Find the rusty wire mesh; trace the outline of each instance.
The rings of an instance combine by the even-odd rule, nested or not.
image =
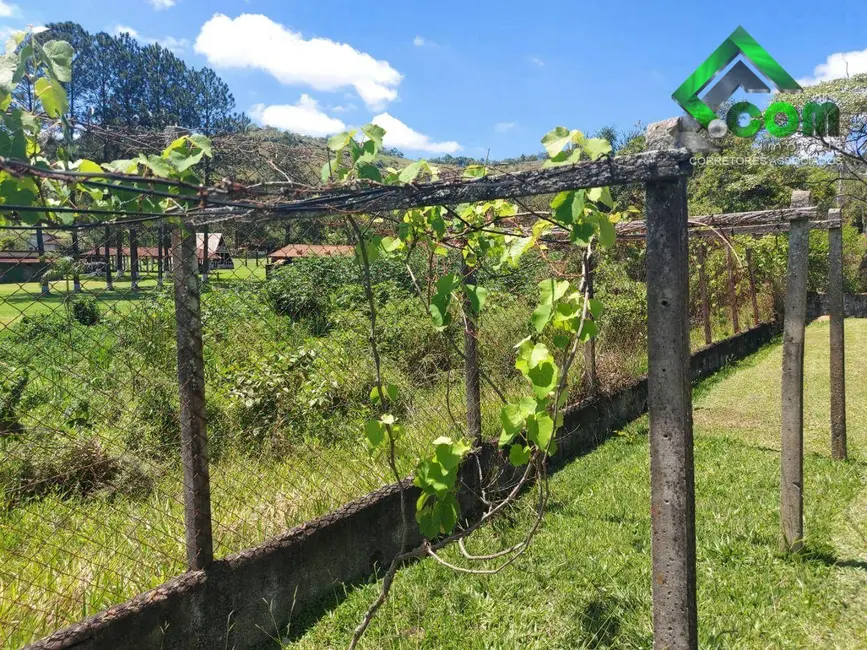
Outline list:
[[[198,562],[188,549],[206,531],[217,559],[253,546],[394,481],[386,463],[366,451],[363,423],[373,415],[370,298],[375,303],[377,343],[385,382],[398,386],[397,415],[405,430],[399,472],[409,475],[412,458],[429,452],[430,442],[441,435],[468,436],[467,336],[478,342],[481,436],[494,439],[500,432],[500,396],[521,397],[526,389],[514,365],[514,345],[531,332],[529,315],[538,301],[538,282],[551,275],[577,281],[581,273],[580,251],[556,242],[524,256],[517,267],[478,268],[475,281],[491,290],[486,308],[472,330],[463,319],[443,335],[432,330],[426,303],[435,280],[449,270],[464,275],[458,245],[436,250],[420,246],[404,257],[381,258],[371,263],[371,296],[366,295],[346,210],[306,217],[303,212],[228,209],[183,232],[168,218],[76,226],[0,229],[0,410],[0,487],[0,642],[14,648],[156,586]],[[595,353],[595,381],[581,358],[574,364],[571,403],[620,388],[646,371],[646,293],[643,243],[625,242],[597,255],[593,289],[606,305]],[[226,139],[210,173],[213,182],[240,167],[251,170],[245,197],[304,198],[319,172],[320,161],[267,139],[255,146]],[[724,285],[725,249],[719,244],[708,255],[714,338],[729,336]],[[148,135],[92,132],[86,135],[93,148],[160,148]],[[551,197],[520,198],[520,215],[499,226],[518,233],[530,226]],[[359,227],[383,235],[396,234],[391,212],[355,212]],[[183,236],[191,237],[191,274],[178,276]],[[700,304],[692,301],[693,348],[703,345]],[[181,436],[196,428],[207,435],[207,458]],[[195,295],[178,297],[176,281],[183,276]],[[192,403],[196,382],[204,382],[205,404]],[[771,315],[762,282],[764,317]],[[198,485],[192,513],[189,486]],[[460,170],[443,170],[446,177],[459,176]],[[201,354],[193,349],[200,330]],[[184,365],[198,355],[201,366]]]

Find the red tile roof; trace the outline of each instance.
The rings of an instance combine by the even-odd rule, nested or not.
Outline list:
[[[151,258],[158,259],[158,247],[140,247],[138,249],[138,255],[139,259]],[[101,258],[105,256],[105,246],[100,246],[83,253],[82,257],[89,258]],[[131,255],[131,249],[125,246],[120,248],[123,256],[128,257]],[[110,257],[116,256],[117,248],[109,246]],[[164,251],[164,256],[170,255],[170,250]]]
[[[346,256],[354,254],[354,247],[346,245],[319,245],[297,244],[290,244],[268,254],[268,258],[279,259],[292,259],[304,257],[331,256]]]

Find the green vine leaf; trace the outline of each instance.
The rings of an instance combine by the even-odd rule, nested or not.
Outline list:
[[[550,305],[559,300],[565,295],[569,288],[570,284],[567,280],[558,281],[553,278],[549,278],[541,281],[538,285],[540,292],[541,303]]]
[[[568,347],[570,340],[569,336],[562,334],[556,334],[553,338],[553,342],[556,347],[560,349],[565,349]]]
[[[451,438],[445,437],[440,437],[433,442],[435,449],[435,456],[437,461],[443,468],[446,472],[450,472],[456,468],[466,453],[471,449],[471,445],[463,441],[453,442]]]
[[[473,315],[479,315],[483,309],[490,291],[483,286],[469,285],[465,285],[465,290],[470,302]]]
[[[42,105],[45,112],[49,117],[58,118],[68,112],[69,108],[67,93],[60,82],[56,80],[52,80],[46,77],[40,77],[34,84],[34,89],[36,94]]]
[[[414,477],[414,481],[415,485],[423,490],[438,496],[442,496],[455,487],[456,473],[446,471],[435,459],[423,459],[418,465]]]
[[[567,227],[575,223],[579,223],[583,220],[585,204],[585,195],[584,191],[568,191],[557,194],[551,204],[554,220]]]
[[[380,421],[371,419],[367,421],[365,425],[365,433],[368,443],[369,448],[371,451],[375,451],[383,441],[385,437],[385,429]]]
[[[426,504],[423,508],[417,510],[416,519],[422,534],[431,539],[436,537],[443,533],[448,534],[455,528],[460,515],[460,509],[455,494],[447,493]]]
[[[462,177],[469,179],[476,179],[485,177],[487,174],[487,168],[482,165],[473,164],[467,166],[464,171]]]
[[[447,534],[453,531],[457,523],[460,513],[460,509],[456,497],[452,492],[437,500],[437,505],[440,517],[440,528],[443,533]]]
[[[73,55],[73,48],[68,42],[55,40],[50,40],[42,46],[42,50],[45,56],[48,67],[53,77],[58,81],[66,83],[71,82],[71,70]]]
[[[538,334],[541,334],[544,330],[550,320],[553,310],[553,305],[549,304],[541,304],[536,307],[531,316],[531,321]]]
[[[548,450],[553,437],[554,429],[554,423],[551,417],[546,413],[538,413],[528,419],[527,426],[527,435],[529,440],[542,450]]]
[[[589,245],[591,240],[596,233],[594,226],[590,223],[585,222],[574,224],[570,233],[570,240],[577,245],[585,247]]]
[[[399,172],[398,178],[401,183],[407,184],[413,182],[417,177],[421,171],[421,162],[413,162]]]
[[[583,146],[584,150],[591,160],[595,160],[601,157],[601,156],[610,154],[612,150],[612,145],[607,139],[601,138],[590,138],[585,141]]]
[[[518,370],[528,379],[537,398],[545,398],[556,386],[558,375],[558,370],[553,358],[548,349],[543,343],[533,344],[530,340],[526,340],[520,345],[518,358],[515,365]]]
[[[522,466],[528,463],[532,453],[530,447],[519,444],[515,444],[511,446],[509,453],[509,459],[511,464],[516,467]]]
[[[432,506],[428,506],[416,511],[416,520],[419,526],[419,529],[424,536],[431,539],[438,536],[442,527],[439,510]]]
[[[604,311],[604,304],[599,300],[591,297],[588,301],[589,305],[589,309],[594,319],[597,319],[601,317]]]
[[[604,214],[600,213],[598,217],[599,235],[599,241],[602,246],[609,248],[614,245],[616,237],[615,227]]]
[[[347,131],[335,135],[329,138],[327,145],[328,149],[333,152],[338,152],[347,147],[355,134],[355,131]]]
[[[536,400],[530,397],[525,397],[515,403],[506,404],[501,410],[501,423],[503,428],[499,441],[499,445],[501,448],[511,443],[515,436],[525,428],[527,418],[533,414],[537,408],[537,404]]]
[[[4,55],[0,56],[0,92],[9,95],[14,91],[23,74],[24,68],[18,55],[14,53]]]
[[[379,168],[375,165],[368,162],[359,162],[356,167],[358,177],[361,178],[377,182],[382,182],[383,179]]]
[[[587,197],[590,201],[602,203],[609,208],[613,208],[614,203],[609,187],[598,187],[587,190]]]
[[[383,146],[383,139],[386,132],[384,128],[372,123],[370,123],[363,126],[361,130],[375,145],[377,149],[381,149]]]
[[[541,142],[550,156],[552,158],[562,151],[563,147],[567,145],[571,140],[571,131],[559,125],[543,136]]]

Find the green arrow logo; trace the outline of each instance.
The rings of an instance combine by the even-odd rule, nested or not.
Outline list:
[[[797,92],[802,88],[757,41],[742,27],[738,27],[675,92],[672,97],[683,109],[697,120],[706,129],[711,121],[717,119],[714,109],[699,98],[699,94],[728,66],[741,54],[746,58],[781,92]],[[732,68],[732,74],[726,76],[730,90],[722,100],[728,99],[737,89],[738,85],[744,85],[755,79],[755,75],[745,66],[741,66],[736,70]],[[754,83],[746,90],[757,90]],[[732,83],[743,79],[744,84]]]

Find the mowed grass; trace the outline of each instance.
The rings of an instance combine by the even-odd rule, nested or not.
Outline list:
[[[67,303],[75,298],[71,279],[49,282],[49,295],[42,296],[40,282],[16,283],[0,283],[0,327],[8,326],[23,317],[49,313],[65,309]],[[144,271],[140,272],[139,291],[132,291],[129,271],[113,282],[113,289],[109,291],[103,278],[82,277],[82,293],[98,300],[103,308],[124,314],[138,301],[148,298],[157,288],[157,271]],[[210,271],[209,281],[215,284],[222,284],[235,281],[265,281],[265,260],[261,258],[258,267],[255,260],[239,258],[234,261],[234,269],[217,269]],[[165,277],[170,281],[170,273]]]
[[[772,345],[737,367],[708,380],[695,391],[697,549],[700,648],[867,648],[867,400],[867,350],[859,343],[867,338],[867,321],[848,320],[847,327],[848,418],[851,459],[845,463],[830,461],[828,421],[828,324],[819,321],[808,328],[806,370],[806,441],[805,471],[806,551],[798,557],[787,557],[778,551],[780,344]],[[461,575],[429,559],[400,570],[390,598],[372,624],[361,644],[364,648],[510,649],[515,648],[651,648],[652,642],[648,449],[645,417],[589,455],[575,461],[551,478],[552,502],[541,531],[525,558],[496,576]],[[296,615],[288,630],[273,631],[287,638],[286,649],[343,648],[381,585],[375,583],[334,591],[334,605],[316,620]],[[532,500],[526,497],[512,520],[480,530],[467,544],[471,552],[488,553],[520,538],[532,519]],[[452,548],[444,556],[456,564],[463,560]]]

